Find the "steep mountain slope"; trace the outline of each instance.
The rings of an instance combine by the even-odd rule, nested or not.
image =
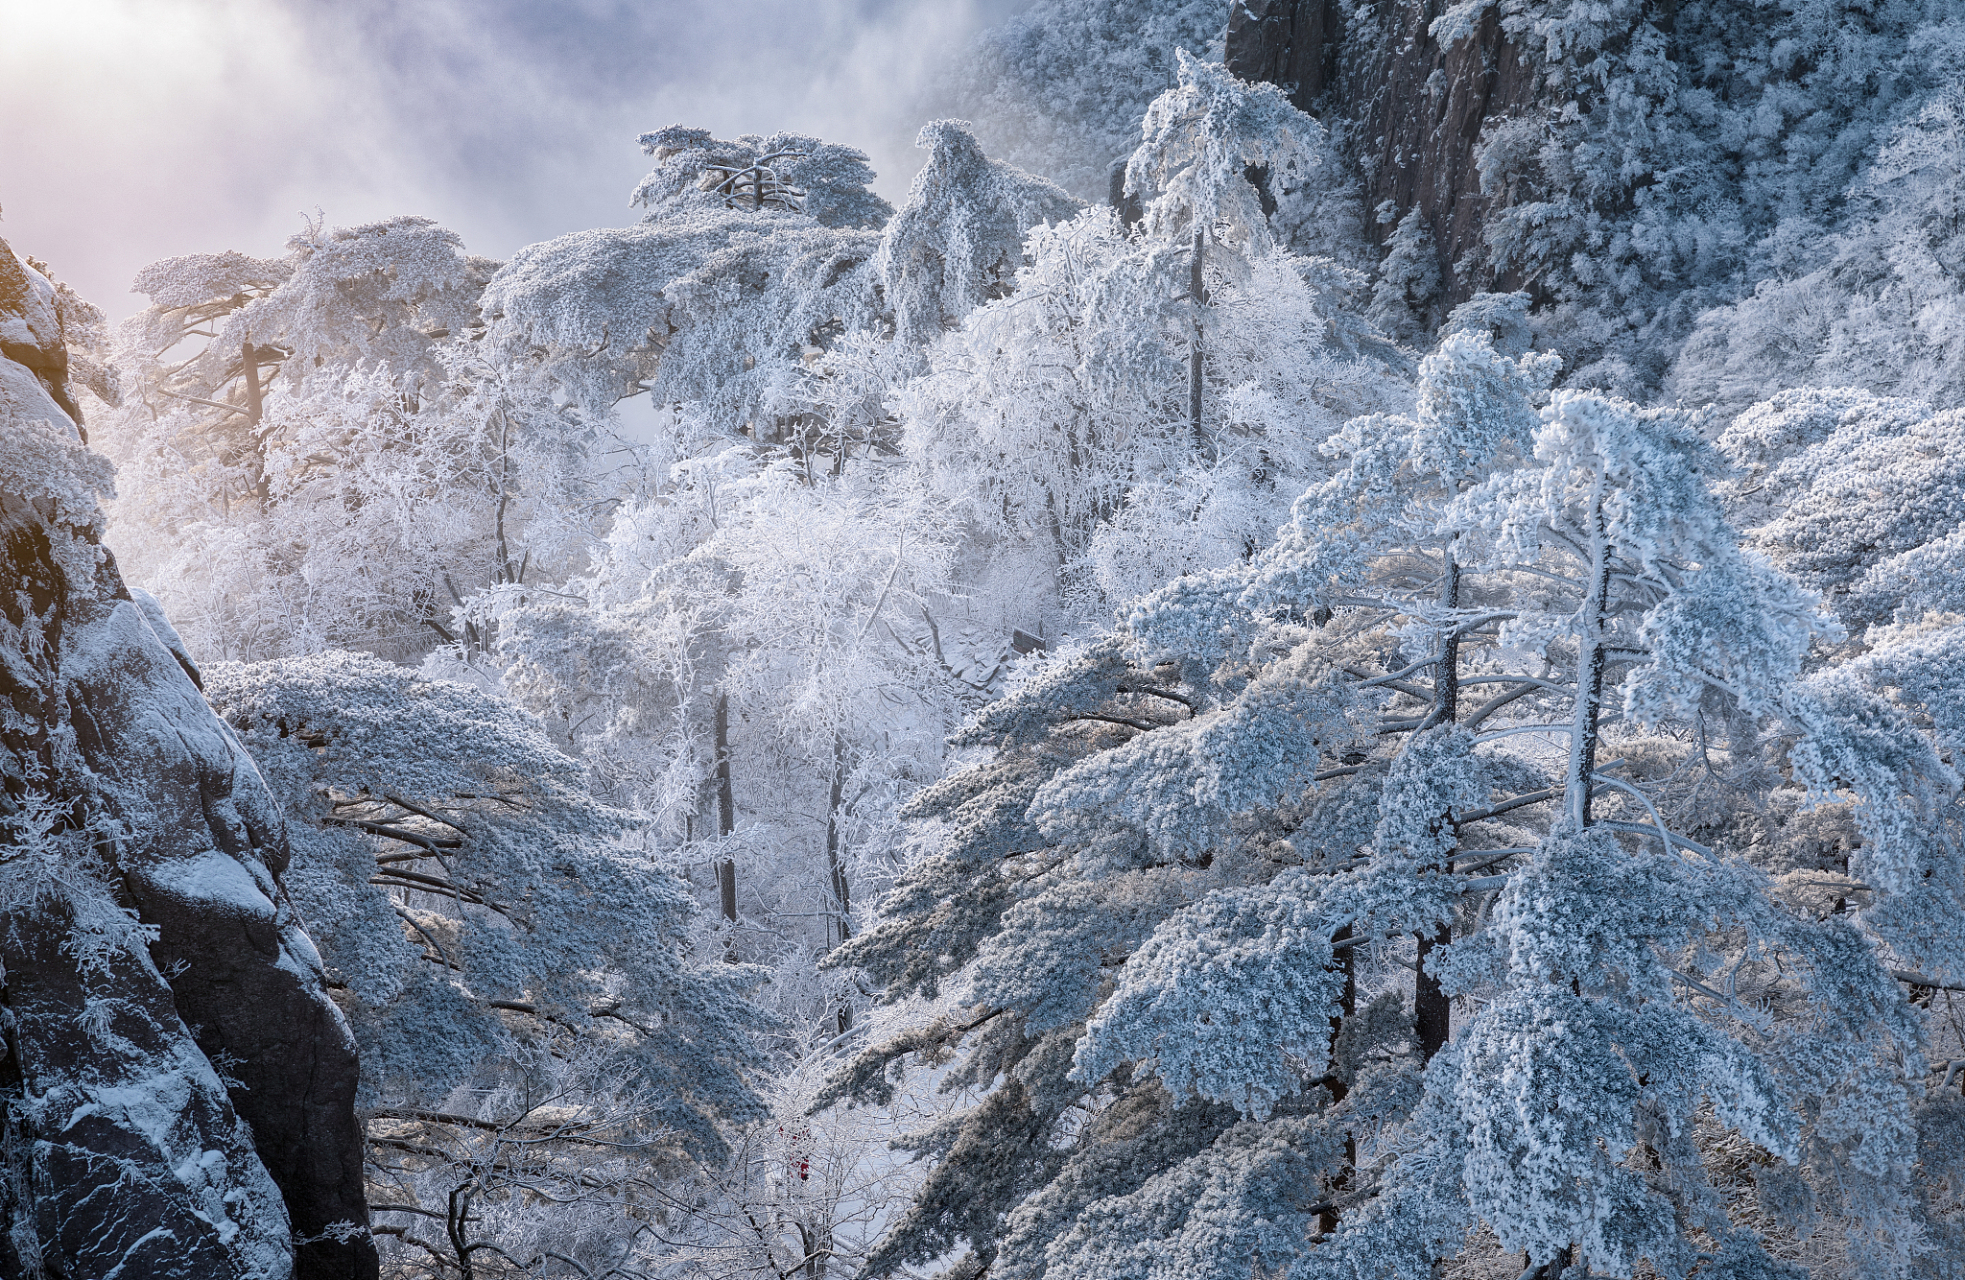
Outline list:
[[[1960,26],[1950,6],[1891,1],[1860,6],[1810,0],[1583,3],[1579,0],[1472,0],[1442,7],[1405,0],[1346,7],[1329,0],[1249,0],[1229,6],[1225,60],[1236,75],[1278,83],[1343,139],[1361,182],[1368,231],[1425,327],[1479,290],[1529,290],[1539,335],[1567,356],[1566,381],[1649,398],[1665,387],[1700,398],[1718,394],[1734,409],[1799,380],[1826,386],[1853,361],[1883,391],[1952,394],[1943,370],[1959,291],[1947,262],[1953,237],[1945,158],[1956,154]],[[1864,305],[1882,293],[1901,300],[1889,309]]]

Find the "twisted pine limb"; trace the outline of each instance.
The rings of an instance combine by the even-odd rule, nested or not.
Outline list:
[[[1891,974],[1895,979],[1908,985],[1953,992],[1965,992],[1965,985],[1947,983],[1908,971],[1892,969]]]
[[[330,824],[350,826],[366,832],[420,847],[433,852],[438,849],[454,849],[463,847],[461,839],[451,838],[433,838],[393,825],[360,819],[329,816],[321,820]]]

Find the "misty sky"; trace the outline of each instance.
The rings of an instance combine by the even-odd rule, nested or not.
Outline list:
[[[937,65],[971,33],[1016,11],[1020,0],[202,0],[0,0],[0,235],[119,319],[143,305],[127,288],[138,268],[163,256],[230,249],[271,257],[318,207],[332,225],[348,225],[400,214],[426,215],[458,231],[472,251],[504,258],[520,245],[578,229],[633,221],[625,198],[647,167],[635,136],[671,123],[697,124],[723,135],[793,129],[861,147],[873,156],[882,194],[898,202],[920,160],[911,145]]]

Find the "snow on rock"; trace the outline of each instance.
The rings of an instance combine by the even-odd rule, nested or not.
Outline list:
[[[0,1199],[0,1274],[184,1277],[369,1277],[377,1272],[362,1191],[354,1042],[326,992],[318,957],[276,879],[288,860],[284,820],[250,757],[200,696],[197,667],[155,602],[127,591],[101,536],[96,497],[110,491],[111,468],[87,449],[66,389],[68,360],[53,286],[0,242],[0,776],[0,956],[4,963]]]

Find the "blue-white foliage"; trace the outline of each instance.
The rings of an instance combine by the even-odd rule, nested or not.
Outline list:
[[[1245,689],[1227,708],[1206,711],[1080,763],[1047,783],[1033,798],[1039,821],[1053,839],[1089,838],[1116,825],[1138,832],[1158,858],[1187,858],[1221,841],[1235,818],[1261,806],[1273,806],[1308,783],[1320,759],[1349,743],[1357,733],[1346,716],[1351,698],[1337,679],[1302,679],[1305,662],[1283,662]]]
[[[406,403],[462,358],[447,334],[526,378],[535,409],[597,431],[618,399],[650,390],[673,437],[585,573],[541,592],[514,570],[460,611],[505,663],[504,688],[546,713],[643,821],[597,802],[589,776],[499,696],[345,654],[210,671],[212,693],[291,806],[297,856],[289,878],[365,1046],[369,1098],[415,1103],[527,1074],[526,1044],[571,1036],[659,1099],[643,1115],[712,1151],[715,1117],[754,1115],[748,969],[693,956],[686,888],[630,841],[708,818],[707,705],[734,712],[747,801],[776,786],[781,824],[750,823],[715,851],[814,861],[820,800],[829,862],[858,794],[904,795],[957,697],[931,609],[1060,609],[1080,635],[1027,662],[951,741],[971,756],[900,809],[914,829],[877,919],[852,939],[838,865],[821,911],[833,968],[935,1009],[929,1022],[851,1053],[826,1097],[888,1106],[924,1066],[960,1101],[900,1146],[932,1162],[866,1269],[880,1275],[970,1250],[953,1274],[1034,1280],[1274,1276],[1425,1280],[1480,1241],[1595,1274],[1773,1280],[1803,1262],[1860,1276],[1956,1275],[1965,1174],[1942,1025],[1913,1002],[1965,983],[1965,872],[1955,755],[1965,737],[1965,474],[1961,471],[1958,21],[1943,5],[1505,0],[1449,4],[1431,30],[1447,50],[1497,21],[1553,106],[1482,125],[1487,245],[1453,270],[1526,283],[1455,309],[1418,367],[1372,324],[1416,339],[1444,308],[1425,227],[1400,219],[1377,279],[1276,246],[1350,243],[1343,133],[1189,55],[1219,27],[1218,7],[1045,0],[990,39],[965,88],[1002,110],[979,134],[1044,161],[1063,187],[986,156],[972,125],[941,119],[920,134],[930,158],[898,214],[871,193],[865,154],[797,134],[722,140],[679,126],[645,136],[644,223],[531,245],[496,273],[421,219],[301,238],[283,263],[209,254],[153,268],[145,377],[226,416],[170,438],[239,439],[235,362],[276,331],[289,356],[392,361],[268,416],[293,458],[243,477],[277,499],[344,430],[328,400]],[[1079,204],[1124,154],[1143,225]],[[155,362],[228,289],[212,346],[174,375]],[[1737,408],[1778,387],[1734,421],[1622,399],[1660,388]],[[374,492],[316,486],[301,497],[346,525]],[[1358,9],[1339,38],[1346,59],[1385,28]],[[505,398],[458,400],[503,422]],[[802,1234],[808,1273],[832,1245]]]
[[[1304,1276],[1429,1278],[1477,1222],[1539,1263],[1572,1257],[1603,1273],[1781,1275],[1794,1237],[1737,1215],[1704,1152],[1720,1131],[1816,1198],[1804,1216],[1870,1274],[1907,1274],[1922,1246],[1912,1176],[1925,1032],[1892,966],[1951,976],[1960,924],[1950,768],[1891,696],[1928,702],[1941,734],[1954,732],[1948,624],[1875,634],[1876,654],[1803,677],[1809,654],[1842,638],[1806,590],[1741,542],[1714,487],[1730,470],[1691,416],[1575,391],[1538,402],[1554,362],[1498,355],[1486,315],[1424,362],[1416,414],[1354,420],[1326,448],[1343,465],[1305,494],[1275,546],[1237,567],[1177,579],[1130,610],[1121,634],[1051,664],[975,721],[964,740],[1004,754],[951,783],[1003,806],[969,811],[1004,830],[1033,875],[986,870],[966,885],[949,858],[923,869],[847,957],[900,976],[889,949],[987,884],[1009,898],[966,944],[970,1000],[1044,1037],[1017,1072],[1083,1109],[1021,1111],[1062,1153],[1045,1169],[937,1171],[938,1197],[964,1186],[1014,1209],[973,1248],[1020,1276],[1224,1274],[1254,1257]],[[1674,833],[1681,819],[1710,811],[1681,777],[1696,770],[1788,807],[1850,802],[1862,838],[1845,865],[1859,908],[1822,918],[1800,914],[1722,826],[1699,828],[1713,846]],[[1422,1073],[1403,1031],[1347,1067],[1344,1044],[1372,1022],[1347,989],[1346,965],[1447,925],[1456,940],[1419,953],[1426,973],[1464,1002],[1451,1042]],[[1441,681],[1506,693],[1459,709],[1471,727],[1441,722]],[[1246,1119],[1212,1136],[1176,1118],[1211,1102],[1234,1106]],[[1167,1125],[1162,1145],[1109,1147],[1107,1126]],[[1341,1220],[1334,1236],[1309,1232],[1311,1184]],[[976,1110],[959,1131],[981,1142],[1002,1114]],[[1047,1076],[1062,1043],[1073,1046],[1068,1079]],[[1284,1192],[1263,1171],[1286,1165],[1302,1189]],[[1792,782],[1759,763],[1773,752]]]
[[[1263,886],[1219,891],[1167,919],[1130,957],[1117,988],[1086,1025],[1086,1036],[1076,1054],[1073,1076],[1094,1084],[1122,1062],[1135,1062],[1157,1074],[1177,1096],[1193,1095],[1231,1104],[1255,1119],[1266,1119],[1280,1098],[1298,1090],[1305,1074],[1320,1075],[1327,1060],[1331,1018],[1341,1012],[1342,976],[1331,966],[1330,936],[1315,879],[1288,873]]]
[[[743,971],[691,955],[687,927],[695,907],[672,872],[631,849],[628,816],[593,801],[580,766],[554,749],[531,717],[469,685],[433,680],[364,656],[338,653],[282,662],[208,665],[206,691],[254,754],[288,810],[295,852],[288,888],[318,943],[363,1052],[365,1095],[374,1100],[439,1103],[541,1029],[498,1010],[515,1006],[609,1042],[614,1027],[638,1030],[617,1044],[627,1069],[644,1074],[667,1097],[660,1120],[713,1148],[715,1116],[745,1114],[756,1105],[745,1076],[756,1060],[750,1037],[764,1024],[742,995]]]

